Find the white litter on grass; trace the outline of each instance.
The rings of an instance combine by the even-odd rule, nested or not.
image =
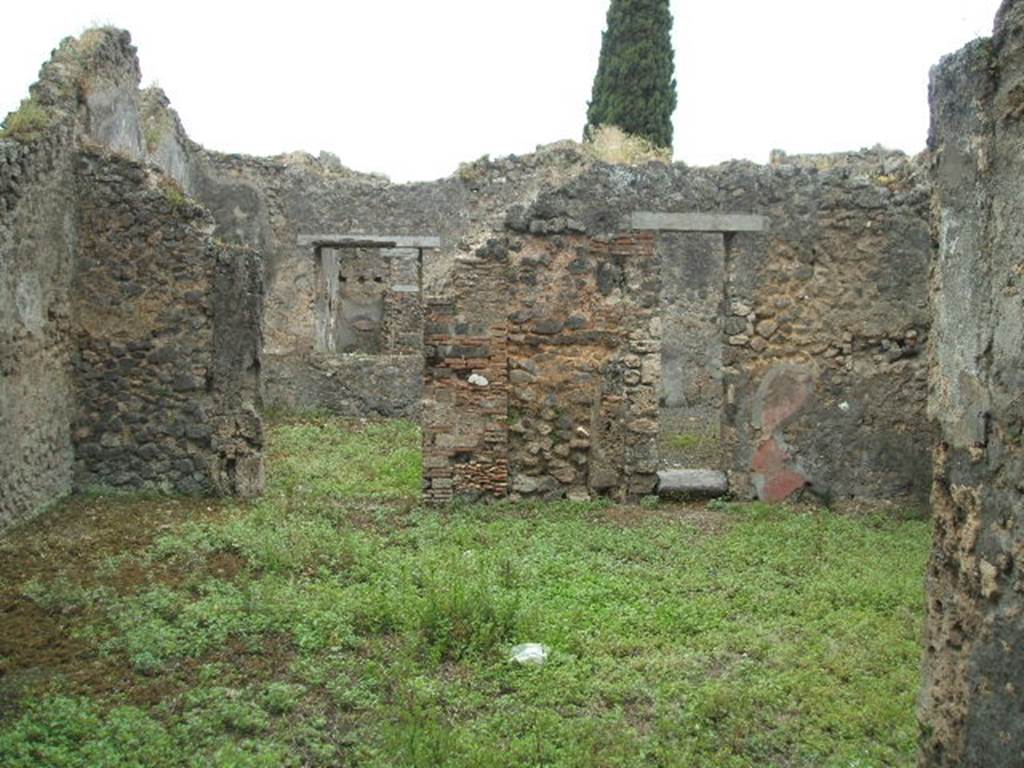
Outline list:
[[[510,661],[522,664],[530,664],[539,665],[544,664],[547,658],[549,651],[547,647],[541,644],[535,643],[528,643],[515,646],[512,650]]]
[[[843,401],[838,406],[840,410],[844,412],[848,412],[850,409],[850,405],[847,401]]]

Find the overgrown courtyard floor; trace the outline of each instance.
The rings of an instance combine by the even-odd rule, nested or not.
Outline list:
[[[913,760],[928,523],[891,508],[846,513],[750,504],[616,506],[599,503],[508,504],[432,510],[418,507],[420,453],[418,429],[405,422],[354,424],[321,417],[278,418],[269,431],[269,487],[264,499],[245,505],[184,498],[96,496],[71,499],[0,540],[0,766],[536,766],[910,766]],[[552,650],[545,666],[522,666],[508,661],[511,646],[540,641]]]

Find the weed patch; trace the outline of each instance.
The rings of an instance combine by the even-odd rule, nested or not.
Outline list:
[[[9,138],[30,141],[39,138],[50,125],[51,118],[48,112],[36,102],[30,99],[24,99],[17,110],[8,114],[0,128],[0,139]]]
[[[224,505],[178,499],[99,497],[68,502],[0,546],[0,607],[14,620],[0,642],[0,764],[7,766],[466,766],[729,766],[912,765],[928,522],[888,509],[841,515],[815,509],[741,503],[612,505],[606,502],[514,503],[427,509],[419,505],[419,430],[404,421],[355,423],[307,415],[276,418],[269,428],[269,489],[261,501]],[[508,660],[513,645],[537,641],[552,649],[544,666],[522,666]]]

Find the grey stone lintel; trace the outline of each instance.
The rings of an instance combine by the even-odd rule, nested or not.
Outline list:
[[[760,215],[743,213],[674,213],[643,211],[637,211],[631,214],[631,230],[715,233],[760,232],[767,230],[766,217]]]
[[[297,245],[316,248],[356,248],[361,247],[390,249],[395,248],[434,249],[440,248],[441,244],[440,237],[429,235],[376,235],[354,234],[310,234],[297,236]]]

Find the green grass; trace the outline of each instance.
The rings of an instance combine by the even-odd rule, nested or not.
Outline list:
[[[50,116],[45,109],[36,102],[30,99],[23,99],[18,109],[8,114],[0,127],[0,139],[7,138],[13,138],[25,140],[33,140],[40,137],[50,124]]]
[[[15,644],[0,645],[0,691],[18,703],[0,708],[0,765],[9,766],[721,766],[911,766],[913,761],[927,523],[880,514],[858,517],[756,504],[622,508],[600,503],[505,504],[433,510],[419,507],[418,430],[403,422],[347,425],[324,418],[282,420],[270,429],[269,491],[262,500],[164,524],[144,543],[41,574],[24,567],[0,569],[0,597],[32,616],[43,633],[51,621],[76,644],[68,657],[42,658]],[[520,667],[506,660],[513,644],[535,641],[549,646],[552,655],[543,667]],[[28,532],[15,554],[52,561],[45,538]]]
[[[383,500],[418,499],[421,481],[419,429],[415,425],[404,421],[372,422],[355,429],[342,429],[328,417],[314,417],[281,419],[273,434],[270,462],[272,473],[270,496],[285,494],[301,495],[311,500],[327,498],[342,500],[374,498]]]
[[[698,454],[705,454],[710,453],[718,449],[718,438],[714,435],[697,432],[684,432],[680,434],[675,434],[669,437],[669,443],[675,450],[685,454],[697,453]]]
[[[717,435],[701,432],[687,432],[667,435],[660,442],[661,453],[663,457],[683,466],[698,467],[717,467],[720,463],[721,443]]]

